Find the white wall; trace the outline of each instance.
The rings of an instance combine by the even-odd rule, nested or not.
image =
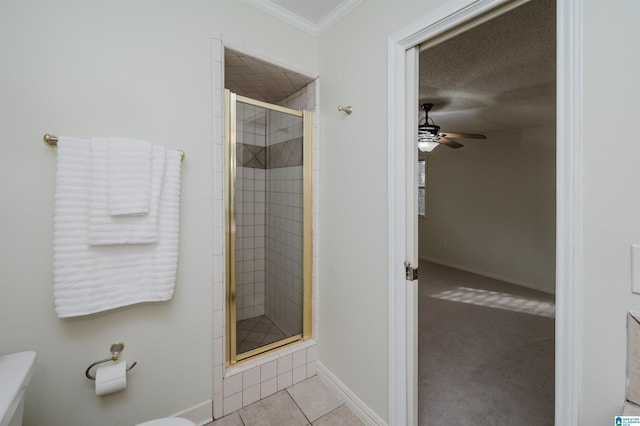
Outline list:
[[[25,425],[131,424],[154,417],[168,415],[212,399],[212,289],[215,282],[221,289],[222,271],[222,232],[214,240],[212,223],[222,219],[212,208],[221,204],[222,176],[218,157],[212,162],[212,115],[222,113],[212,109],[212,37],[219,37],[293,66],[317,74],[317,40],[236,0],[179,2],[174,0],[135,1],[99,0],[83,2],[64,0],[58,2],[3,0],[0,6],[0,200],[0,353],[32,349],[38,352],[37,368],[27,395]],[[56,153],[41,142],[45,132],[74,136],[115,135],[142,138],[187,152],[182,171],[180,259],[175,295],[170,302],[145,304],[83,318],[60,320],[54,314],[52,287],[52,220]],[[126,342],[125,359],[140,362],[130,375],[128,391],[98,399],[83,372],[91,362],[108,356],[109,344],[118,340]]]
[[[382,417],[387,417],[387,289],[386,285],[387,211],[386,139],[387,125],[387,66],[386,43],[388,35],[436,9],[442,2],[389,2],[370,0],[365,2],[333,28],[320,37],[322,168],[328,172],[321,175],[321,227],[320,359],[359,396]],[[578,21],[584,28],[579,43],[583,48],[581,105],[583,112],[581,143],[582,185],[580,213],[583,219],[581,240],[578,247],[582,268],[579,284],[581,298],[577,301],[580,314],[580,355],[576,362],[581,365],[580,426],[605,425],[620,411],[624,398],[625,376],[625,315],[628,310],[640,311],[640,296],[630,293],[630,244],[640,242],[640,228],[637,224],[640,201],[638,194],[640,144],[637,140],[640,58],[636,53],[640,30],[635,21],[640,14],[640,3],[627,0],[615,0],[604,3],[594,0],[581,0],[583,9]],[[352,104],[355,112],[349,117],[335,110],[338,104]]]
[[[627,311],[640,312],[640,295],[630,293],[630,244],[640,242],[640,195],[638,183],[640,179],[640,144],[637,137],[640,93],[638,78],[640,71],[640,55],[636,54],[640,31],[637,20],[640,15],[640,3],[626,0],[614,0],[605,4],[595,0],[584,1],[584,46],[582,107],[584,111],[582,142],[582,258],[583,266],[581,282],[582,390],[580,405],[581,425],[594,426],[610,423],[614,415],[619,414],[624,397],[625,385],[626,335],[625,316]],[[615,22],[612,26],[602,27],[602,22]]]
[[[419,220],[419,257],[555,294],[555,126],[490,133],[486,141],[466,140],[462,149],[453,150],[442,146],[427,155],[427,215]]]
[[[320,162],[322,172],[320,178],[320,269],[321,285],[319,289],[319,353],[321,362],[383,419],[388,419],[388,309],[387,266],[388,260],[387,213],[387,40],[391,34],[438,7],[443,2],[367,0],[320,37],[320,129],[321,133]],[[353,105],[353,114],[349,116],[336,110],[338,105]]]

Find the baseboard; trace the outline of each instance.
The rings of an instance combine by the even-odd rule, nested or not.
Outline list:
[[[185,418],[195,423],[199,426],[203,426],[212,422],[213,420],[213,409],[212,400],[207,400],[197,405],[175,414],[170,417],[180,417]]]
[[[504,282],[534,290],[553,295],[556,293],[554,292],[550,292],[533,286],[528,283],[512,279],[498,274],[494,274],[483,270],[468,267],[454,263],[440,260],[434,258],[421,256],[419,259],[433,263],[453,268],[489,278],[499,280]]]
[[[344,399],[346,404],[361,421],[367,425],[374,426],[384,426],[388,424],[372,410],[360,399],[324,365],[318,361],[316,361],[317,373],[318,377],[334,391]]]

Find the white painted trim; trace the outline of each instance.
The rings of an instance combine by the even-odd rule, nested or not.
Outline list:
[[[171,416],[172,417],[178,417],[185,418],[195,423],[199,426],[203,426],[208,424],[213,421],[213,400],[207,400],[197,405],[182,411]]]
[[[581,171],[582,159],[581,153],[582,103],[582,70],[583,56],[582,37],[582,0],[572,1],[557,0],[557,83],[556,106],[557,121],[556,184],[556,353],[555,361],[556,381],[555,393],[556,397],[555,425],[577,425],[579,421],[579,410],[581,358],[581,314],[580,310],[582,257]]]
[[[365,0],[345,0],[328,14],[317,24],[317,28],[316,32],[312,34],[317,36],[321,34],[332,26],[340,20],[363,2]]]
[[[482,270],[451,262],[445,261],[435,258],[422,256],[419,260],[424,260],[433,263],[468,272],[485,277],[505,282],[511,284],[542,292],[549,294],[553,294],[535,287],[526,282],[517,280]]]
[[[346,404],[363,423],[373,426],[386,425],[387,423],[380,417],[352,391],[331,372],[328,368],[318,361],[316,361],[317,373],[318,377],[338,395],[344,400]]]
[[[419,420],[418,415],[419,411],[418,390],[419,375],[418,326],[418,317],[419,313],[418,300],[418,280],[413,281],[404,281],[407,288],[406,309],[407,346],[406,350],[407,368],[407,380],[406,425],[419,425]]]
[[[581,1],[558,0],[557,6],[557,173],[556,322],[556,378],[555,425],[577,425],[580,382],[580,313],[579,309],[580,291],[581,252],[580,175],[581,168],[580,131],[582,123],[581,102],[582,27]],[[388,97],[389,101],[388,150],[388,200],[389,274],[388,278],[389,314],[389,425],[405,425],[414,416],[406,411],[412,408],[408,400],[414,395],[407,395],[407,375],[411,373],[407,368],[407,338],[406,309],[409,303],[402,265],[406,257],[406,233],[417,233],[417,229],[408,229],[406,221],[406,186],[404,176],[407,165],[403,161],[407,147],[405,127],[407,120],[404,103],[406,86],[404,52],[426,40],[499,6],[510,4],[509,0],[455,0],[390,36],[388,40]]]
[[[389,401],[389,425],[407,425],[407,379],[408,372],[407,363],[407,326],[405,322],[407,295],[407,289],[403,264],[406,257],[406,201],[404,172],[405,168],[405,106],[404,102],[405,92],[405,50],[411,46],[405,47],[390,37],[388,44],[388,98],[389,102],[388,113],[389,118],[388,135],[388,242],[388,280],[389,336],[388,348],[389,368]]]
[[[419,95],[417,88],[419,84],[419,47],[415,47],[405,50],[405,139],[405,165],[409,165],[405,169],[405,180],[406,196],[405,211],[407,227],[406,238],[406,261],[416,268],[419,266],[418,251],[418,232],[407,232],[411,229],[418,230],[418,193],[417,189],[418,175],[418,154],[416,145],[411,141],[417,140],[417,131],[419,123],[418,113]],[[407,390],[407,415],[406,424],[411,425],[418,425],[418,280],[413,281],[404,281],[407,288],[407,295],[405,309],[406,336]]]
[[[289,10],[269,0],[241,0],[245,3],[310,34],[316,36],[321,34],[344,17],[352,10],[361,4],[363,0],[344,0],[328,14],[317,23],[312,22]]]

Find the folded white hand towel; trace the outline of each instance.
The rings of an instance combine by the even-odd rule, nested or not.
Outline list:
[[[164,182],[161,193],[158,221],[158,240],[156,244],[132,244],[93,246],[88,243],[87,228],[90,207],[92,174],[91,169],[91,147],[88,140],[61,137],[58,142],[53,245],[53,284],[55,308],[58,317],[70,317],[90,314],[137,303],[169,300],[173,295],[177,271],[179,240],[180,157],[177,151],[167,150]]]
[[[152,147],[150,142],[132,139],[116,138],[108,138],[107,149],[108,202],[110,215],[137,215],[149,213],[152,181],[151,177],[152,169]]]
[[[156,243],[158,239],[158,214],[165,167],[165,148],[157,145],[152,145],[152,152],[150,176],[150,198],[148,215],[111,215],[108,208],[110,199],[108,193],[109,179],[108,154],[113,139],[101,138],[91,138],[91,167],[92,179],[88,231],[88,240],[90,245],[128,244],[143,244]]]

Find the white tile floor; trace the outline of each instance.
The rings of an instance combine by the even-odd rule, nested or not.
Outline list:
[[[315,376],[252,404],[213,422],[208,426],[246,426],[269,425],[279,426],[332,425],[347,425],[351,426],[364,425],[346,405],[344,401],[323,383],[319,377]]]

